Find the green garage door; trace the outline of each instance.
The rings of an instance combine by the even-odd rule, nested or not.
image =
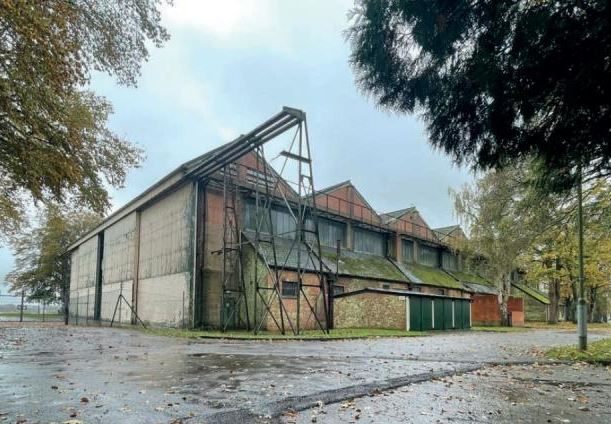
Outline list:
[[[467,300],[463,300],[465,301],[461,301],[462,305],[462,328],[466,329],[470,328],[470,302]]]
[[[409,303],[410,319],[410,330],[417,331],[422,331],[422,298],[413,296],[408,298]]]
[[[464,328],[463,325],[463,321],[462,317],[463,313],[462,305],[462,301],[458,300],[454,300],[455,327],[456,329],[460,329]]]
[[[432,300],[429,298],[422,298],[422,331],[433,330],[432,313]]]
[[[452,329],[453,327],[453,312],[452,308],[453,300],[451,299],[444,299],[443,302],[444,327],[444,329]]]
[[[437,298],[432,299],[434,307],[434,330],[444,330],[444,312],[443,299]]]

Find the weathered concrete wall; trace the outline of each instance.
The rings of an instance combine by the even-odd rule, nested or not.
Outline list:
[[[220,326],[220,322],[222,286],[221,275],[222,259],[222,255],[211,253],[222,249],[224,214],[223,196],[221,191],[207,186],[206,191],[205,222],[205,248],[203,254],[203,262],[204,266],[203,279],[203,316],[204,326],[212,328],[216,328]]]
[[[106,229],[104,233],[104,242],[102,276],[101,320],[111,320],[118,298],[121,292],[129,304],[133,304],[132,293],[134,262],[135,257],[136,213],[134,212]],[[127,306],[123,301],[118,305],[115,320],[126,323],[130,322],[131,315]]]
[[[406,301],[407,297],[401,296],[394,296],[377,293],[364,293],[356,295],[338,298],[335,299],[334,312],[334,324],[335,328],[371,328],[402,329],[406,329]]]
[[[194,212],[194,187],[189,184],[172,193],[141,212],[140,233],[139,275],[137,299],[138,314],[143,321],[155,324],[173,326],[182,325],[184,308],[186,316],[189,310],[190,288],[193,264]],[[183,294],[185,299],[183,308]]]
[[[71,259],[69,304],[70,314],[71,318],[86,319],[93,319],[94,313],[95,284],[96,278],[97,246],[97,237],[93,237],[79,246],[77,249],[72,252]]]

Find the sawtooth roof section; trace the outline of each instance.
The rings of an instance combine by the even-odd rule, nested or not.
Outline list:
[[[339,268],[336,273],[342,275],[388,281],[409,282],[407,278],[395,265],[395,264],[385,257],[369,254],[346,251],[342,251],[339,258]],[[336,272],[337,254],[334,249],[322,248],[322,254],[324,263],[332,272]]]
[[[536,290],[532,288],[522,284],[516,283],[511,283],[513,287],[519,290],[541,303],[548,305],[551,303],[548,297]]]
[[[232,141],[221,145],[183,164],[151,186],[141,194],[110,215],[99,225],[71,245],[66,251],[72,250],[101,231],[165,193],[182,185],[190,178],[202,178],[211,176],[214,169],[218,170],[220,165],[227,161],[227,157],[232,157],[236,160],[249,152],[244,149],[252,149],[257,144],[265,142],[265,136],[275,136],[273,131],[266,134],[259,134],[268,126],[276,125],[275,132],[277,133],[279,129],[286,131],[287,125],[291,125],[289,129],[295,126],[301,120],[305,119],[304,112],[294,108],[283,107],[282,111],[254,129]],[[280,129],[279,125],[285,125]],[[240,156],[234,157],[242,152]]]
[[[462,289],[462,285],[457,280],[440,268],[434,268],[415,263],[407,263],[402,265],[407,269],[409,273],[415,276],[419,280],[414,282],[433,286],[457,289]]]
[[[442,227],[432,229],[440,241],[452,236],[466,237],[466,236],[460,225],[454,225],[450,226]]]
[[[418,212],[416,208],[417,207],[412,206],[407,208],[406,208],[395,211],[389,212],[382,214],[384,218],[384,222],[387,223],[393,220],[398,219],[407,214],[410,213]]]
[[[494,284],[488,280],[476,274],[459,271],[454,271],[446,270],[446,272],[453,276],[457,280],[464,283],[472,283],[492,287],[494,287]]]
[[[470,291],[477,294],[483,294],[498,295],[499,291],[494,287],[486,285],[474,283],[466,282],[462,282],[463,285],[467,291]]]
[[[369,209],[372,215],[378,219],[380,219],[380,215],[376,211],[350,180],[347,180],[342,182],[322,189],[315,192],[314,197],[317,197],[323,195],[331,195],[339,190],[343,188],[347,188],[353,192],[367,209]],[[352,202],[355,206],[357,202],[353,201]]]

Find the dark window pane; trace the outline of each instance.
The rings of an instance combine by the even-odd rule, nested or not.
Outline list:
[[[285,297],[297,297],[298,293],[298,284],[297,282],[287,281],[283,281],[282,284],[282,296]]]
[[[413,262],[414,258],[414,245],[413,241],[409,240],[403,240],[402,251],[402,257],[403,261],[409,263],[409,262]]]
[[[336,295],[344,293],[344,290],[345,292],[344,286],[334,285],[333,286],[333,295]]]
[[[450,252],[445,252],[445,250],[442,254],[442,267],[445,269],[452,271],[457,271],[458,269],[458,256]]]
[[[419,247],[419,258],[418,262],[424,265],[434,267],[439,267],[438,256],[438,250],[432,247],[421,245]]]
[[[354,230],[354,250],[360,252],[369,253],[384,256],[385,254],[385,239],[384,234],[373,231],[356,228]]]

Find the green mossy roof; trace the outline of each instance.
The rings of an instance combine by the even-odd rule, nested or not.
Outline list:
[[[461,289],[462,287],[458,281],[441,269],[430,267],[415,263],[404,264],[404,265],[410,273],[414,274],[423,284],[425,284],[442,287]]]
[[[408,281],[407,277],[390,261],[386,258],[381,256],[366,254],[362,254],[348,251],[344,251],[340,254],[338,274],[360,277],[406,282]],[[335,251],[323,249],[322,255],[326,265],[335,272],[337,256]]]
[[[462,282],[473,283],[492,287],[495,284],[478,275],[460,271],[446,271],[453,276],[458,280]]]
[[[547,305],[551,303],[550,302],[549,298],[538,291],[532,288],[525,285],[516,283],[512,283],[513,286],[538,301],[542,303]]]

